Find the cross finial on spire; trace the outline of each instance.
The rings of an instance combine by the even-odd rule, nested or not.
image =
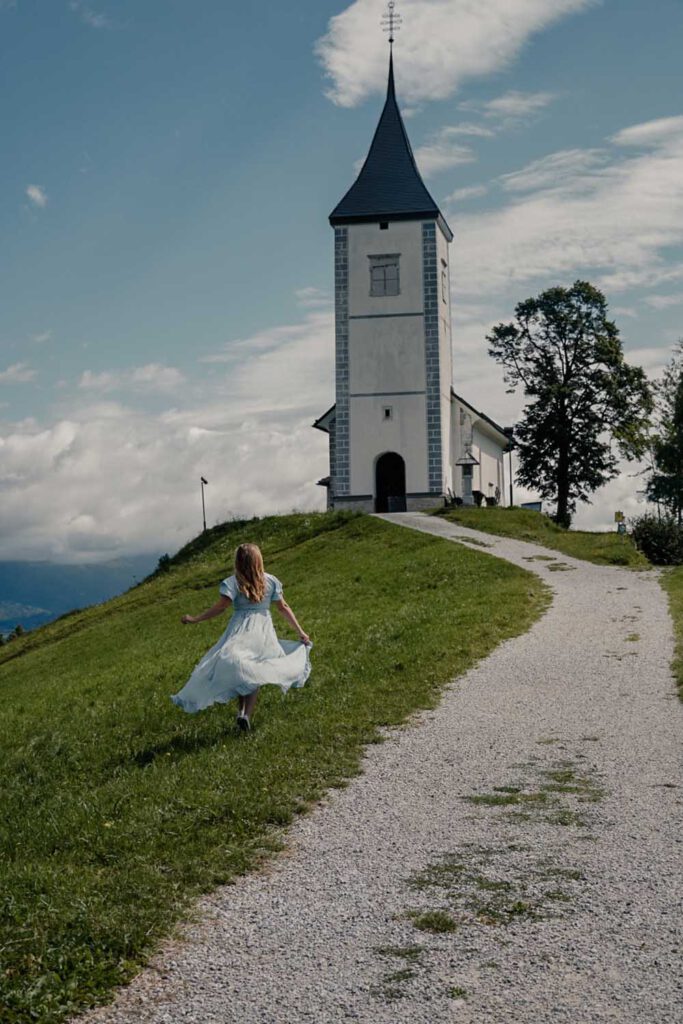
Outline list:
[[[388,11],[383,15],[382,20],[383,30],[389,33],[389,42],[391,48],[394,42],[394,33],[400,29],[401,23],[401,16],[395,13],[395,0],[389,0],[388,5]]]

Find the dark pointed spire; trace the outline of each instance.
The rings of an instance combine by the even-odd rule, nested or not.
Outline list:
[[[385,104],[366,159],[355,182],[332,212],[329,219],[332,225],[367,221],[438,218],[450,237],[450,232],[441,215],[438,207],[425,186],[418,169],[396,100],[392,54],[390,54],[388,84]]]

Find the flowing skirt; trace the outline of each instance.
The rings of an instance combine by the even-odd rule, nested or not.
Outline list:
[[[310,674],[309,646],[297,641],[278,640],[270,614],[267,610],[235,611],[225,631],[218,641],[197,664],[186,684],[170,700],[187,713],[195,713],[217,703],[226,703],[236,696],[251,694],[264,684],[279,686],[284,694],[291,688],[302,687]]]

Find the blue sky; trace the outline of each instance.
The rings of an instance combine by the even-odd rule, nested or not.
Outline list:
[[[354,165],[365,156],[381,107],[386,82],[387,44],[379,25],[382,1],[237,4],[223,0],[0,0],[0,111],[4,155],[0,165],[0,488],[0,557],[91,558],[177,546],[198,528],[198,474],[208,477],[209,519],[322,505],[315,479],[326,472],[325,438],[309,424],[333,400],[332,247],[327,215],[354,178]],[[510,317],[515,303],[547,286],[586,277],[605,289],[630,358],[656,375],[683,329],[683,73],[680,68],[683,8],[678,0],[491,0],[485,5],[458,0],[403,0],[395,54],[398,97],[423,176],[454,230],[453,267],[455,385],[468,399],[505,424],[521,411],[521,397],[506,395],[500,372],[486,354],[485,334],[493,323]],[[637,512],[636,481],[626,474],[597,497],[579,522],[607,527],[615,507]]]

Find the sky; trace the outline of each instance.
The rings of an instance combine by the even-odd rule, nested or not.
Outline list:
[[[381,27],[384,0],[237,3],[224,0],[0,0],[0,237],[0,559],[98,560],[147,551],[175,550],[201,529],[200,475],[205,476],[208,524],[236,516],[323,508],[327,438],[310,424],[334,402],[333,234],[326,218],[350,185],[370,143],[386,91],[388,45]],[[453,371],[456,390],[502,425],[513,424],[523,411],[523,395],[506,393],[501,370],[487,354],[486,335],[496,322],[511,320],[516,303],[550,286],[586,279],[604,290],[629,360],[657,376],[683,333],[683,67],[683,3],[670,0],[402,0],[394,54],[397,95],[421,173],[452,228]],[[578,512],[576,526],[612,529],[614,511],[643,512],[637,466],[623,466],[623,473]],[[517,488],[516,501],[534,496]]]

